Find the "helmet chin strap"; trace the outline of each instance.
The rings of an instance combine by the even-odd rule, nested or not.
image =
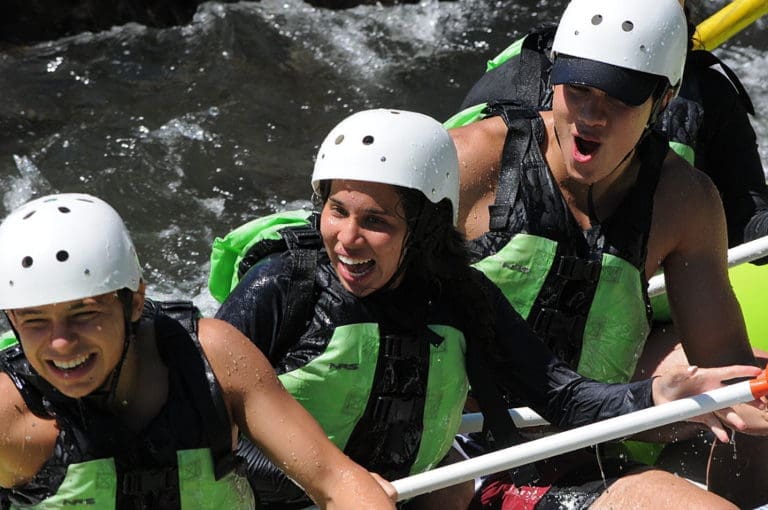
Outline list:
[[[128,353],[129,347],[135,335],[132,331],[126,329],[126,334],[121,357],[117,364],[113,369],[108,381],[104,383],[109,385],[107,391],[103,394],[105,395],[107,404],[110,405],[114,403],[116,399],[116,392],[121,373]],[[104,390],[100,389],[93,393],[97,394],[101,395]],[[125,400],[120,404],[125,405]]]
[[[120,359],[103,385],[90,395],[98,397],[104,396],[107,405],[113,404],[116,399],[116,392],[122,370],[126,360],[129,348],[135,337],[135,330],[134,323],[131,322],[131,299],[124,298],[118,292],[118,298],[123,300],[124,318],[124,340],[123,347]],[[128,402],[123,401],[120,405],[124,405]]]

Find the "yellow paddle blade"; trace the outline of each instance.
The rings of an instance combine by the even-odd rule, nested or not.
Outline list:
[[[734,0],[698,25],[693,38],[695,49],[701,49],[712,50],[752,23],[763,15],[768,14],[768,0]]]

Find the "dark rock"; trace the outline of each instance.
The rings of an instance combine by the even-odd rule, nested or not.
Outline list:
[[[26,44],[55,39],[88,31],[95,32],[109,29],[113,26],[133,22],[154,27],[164,27],[189,23],[198,6],[204,0],[1,0],[0,5],[0,44]]]

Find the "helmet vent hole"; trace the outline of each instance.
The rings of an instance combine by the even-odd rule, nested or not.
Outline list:
[[[90,270],[86,268],[84,271],[84,275],[86,276],[90,276]]]
[[[60,212],[65,214],[71,212],[69,208],[64,206],[57,207]]]
[[[22,219],[26,220],[27,219],[28,219],[36,213],[36,210],[33,210],[26,214]]]
[[[343,135],[338,135],[334,141],[335,144],[338,145],[342,143],[344,139],[344,135],[342,134]]]
[[[380,161],[382,162],[386,162],[386,156],[381,156]]]
[[[603,19],[602,15],[598,14],[597,14],[593,16],[591,20],[592,25],[599,25],[602,23]]]
[[[33,258],[30,256],[26,256],[22,258],[21,264],[23,268],[28,268],[32,266],[33,264]]]
[[[68,252],[64,250],[61,250],[56,253],[56,259],[60,262],[64,262],[68,260],[69,256]]]
[[[13,287],[14,285],[14,281],[12,280],[9,281],[9,286]]]
[[[365,145],[369,145],[373,144],[374,141],[374,137],[370,135],[367,135],[363,138],[362,143]]]
[[[629,21],[624,21],[622,24],[622,30],[626,32],[629,32],[633,30],[634,29],[634,25],[633,22]]]

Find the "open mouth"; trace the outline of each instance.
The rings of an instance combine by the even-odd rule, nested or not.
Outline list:
[[[357,278],[362,277],[371,272],[375,264],[374,259],[359,259],[338,255],[339,260],[348,274],[352,277]]]
[[[599,148],[600,144],[599,142],[590,141],[585,139],[578,136],[575,136],[574,138],[577,151],[583,155],[588,156],[595,152]]]

